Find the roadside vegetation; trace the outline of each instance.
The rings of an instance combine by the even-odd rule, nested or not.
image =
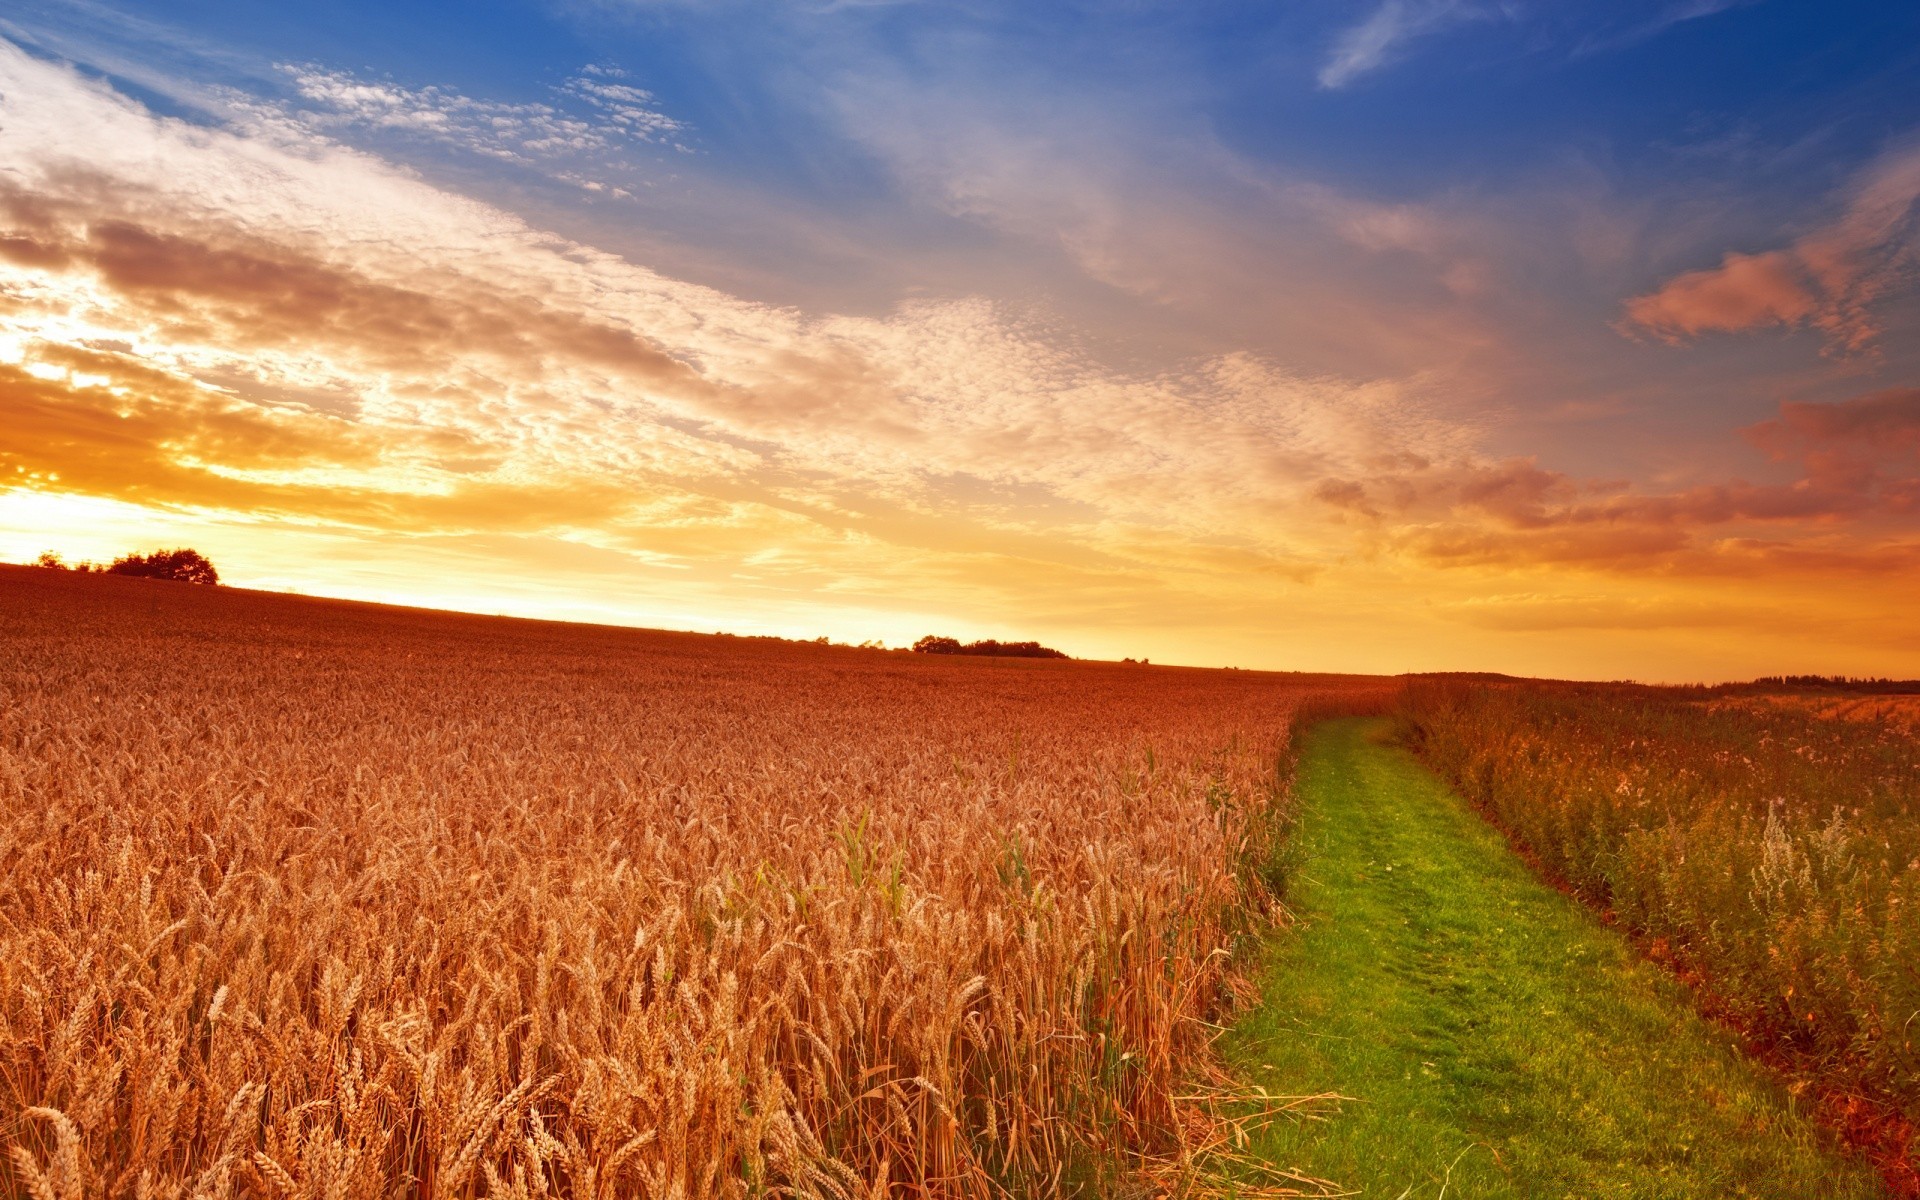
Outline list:
[[[1647,952],[1693,983],[1705,1008],[1743,1030],[1751,1047],[1792,1075],[1806,1105],[1880,1158],[1892,1183],[1905,1194],[1920,1193],[1911,1130],[1920,1113],[1920,743],[1899,711],[1850,703],[1837,716],[1829,698],[1604,685],[1423,682],[1410,687],[1402,716],[1407,743],[1505,831],[1547,876],[1636,935]]]
[[[1385,721],[1335,721],[1308,733],[1296,778],[1301,866],[1290,899],[1299,927],[1280,936],[1261,980],[1262,1004],[1234,1027],[1228,1057],[1239,1073],[1279,1095],[1339,1092],[1350,1098],[1325,1118],[1273,1122],[1243,1155],[1385,1200],[1595,1198],[1867,1198],[1883,1194],[1871,1168],[1834,1153],[1785,1088],[1737,1051],[1730,1036],[1695,1015],[1683,988],[1568,898],[1536,879],[1491,827],[1404,750],[1385,744]]]
[[[1012,673],[934,656],[440,614],[218,589],[161,589],[16,566],[0,572],[0,1071],[0,1195],[396,1197],[1105,1196],[1144,1174],[1177,1178],[1211,1135],[1186,1086],[1207,1065],[1241,950],[1255,944],[1285,867],[1287,744],[1299,706],[1315,695],[1382,702],[1384,681],[1081,664]]]

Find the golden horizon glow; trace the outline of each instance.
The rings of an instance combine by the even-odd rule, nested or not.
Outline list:
[[[1123,363],[1058,318],[975,294],[901,302],[879,317],[772,306],[680,280],[547,231],[318,135],[268,124],[214,129],[155,114],[98,82],[0,43],[0,217],[0,558],[102,558],[163,544],[194,544],[238,585],[524,616],[901,644],[925,633],[1041,639],[1078,656],[1317,671],[1500,670],[1519,674],[1690,681],[1777,673],[1920,674],[1920,637],[1908,615],[1920,576],[1920,389],[1870,388],[1840,402],[1784,401],[1767,421],[1730,423],[1720,437],[1736,469],[1597,480],[1515,448],[1497,424],[1448,399],[1487,369],[1429,365],[1365,374],[1290,369],[1270,354],[1228,349]],[[1621,301],[1619,345],[1658,354],[1702,336],[1783,327],[1811,329],[1840,361],[1884,342],[1882,253],[1920,188],[1920,152],[1877,164],[1830,226],[1763,255],[1734,256]],[[1438,215],[1365,204],[1321,189],[1288,200],[1356,253],[1432,254],[1451,293],[1478,297],[1494,286]],[[1401,357],[1400,339],[1454,337],[1454,317],[1380,333],[1384,359]]]

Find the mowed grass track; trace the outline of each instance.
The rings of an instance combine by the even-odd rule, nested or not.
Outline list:
[[[1532,876],[1499,836],[1406,752],[1383,743],[1383,720],[1328,721],[1310,735],[1298,772],[1304,858],[1292,900],[1303,923],[1278,940],[1262,981],[1264,1003],[1226,1038],[1230,1062],[1242,1076],[1281,1095],[1336,1091],[1356,1099],[1326,1121],[1276,1122],[1252,1146],[1254,1156],[1390,1200],[1503,1197],[1762,1197],[1774,1200],[1881,1196],[1876,1174],[1830,1149],[1819,1131],[1794,1112],[1794,1100],[1733,1049],[1730,1037],[1695,1016],[1680,985],[1637,956],[1625,940]]]

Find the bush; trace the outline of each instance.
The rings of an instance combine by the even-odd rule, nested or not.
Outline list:
[[[115,560],[106,570],[109,574],[209,585],[218,585],[218,572],[212,563],[197,551],[189,548],[156,551],[150,555],[131,554]]]
[[[69,571],[85,574],[90,573],[103,573],[107,568],[93,562],[85,560],[69,563],[57,552],[49,550],[41,552],[32,565],[47,569]]]

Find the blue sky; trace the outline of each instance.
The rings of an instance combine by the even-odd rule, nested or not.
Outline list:
[[[808,142],[831,143],[833,131],[807,119],[806,102],[843,75],[904,73],[959,100],[978,87],[1015,87],[1034,99],[1131,95],[1144,105],[1197,115],[1237,149],[1259,159],[1412,194],[1440,182],[1537,165],[1576,147],[1601,147],[1631,169],[1644,154],[1738,134],[1783,148],[1810,136],[1833,139],[1835,153],[1865,153],[1900,132],[1920,93],[1920,13],[1899,3],[1668,0],[1530,5],[1408,0],[1403,3],[991,4],[613,3],[331,3],[322,7],[203,3],[19,6],[21,23],[164,61],[167,53],[114,15],[149,21],[245,66],[310,61],[417,86],[439,84],[499,100],[535,101],[586,61],[629,68],[739,170],[776,167]],[[816,125],[799,147],[770,144],[772,132],[796,133]]]
[[[888,605],[991,635],[1049,625],[1068,641],[1216,659],[1278,611],[1336,634],[1353,595],[1393,587],[1416,600],[1371,616],[1403,630],[1373,662],[1439,665],[1433,621],[1487,653],[1585,663],[1600,632],[1658,664],[1691,644],[1730,577],[1779,572],[1773,593],[1740,592],[1748,633],[1805,625],[1801,604],[1850,570],[1893,606],[1917,546],[1902,396],[1919,385],[1920,7],[1896,3],[1691,0],[1041,4],[570,0],[554,3],[88,3],[11,5],[0,32],[24,51],[14,98],[44,91],[37,117],[85,127],[20,143],[22,187],[74,214],[73,238],[117,221],[213,247],[255,242],[389,280],[455,279],[539,306],[564,293],[593,321],[679,320],[631,332],[746,405],[652,395],[548,354],[509,379],[454,356],[433,369],[483,381],[434,416],[360,343],[205,338],[128,291],[115,318],[171,339],[166,360],[199,381],[257,377],[263,395],[308,395],[321,377],[407,446],[459,426],[515,479],[583,471],[615,491],[635,481],[634,447],[603,446],[605,463],[545,447],[543,405],[640,406],[635,445],[684,434],[689,455],[744,455],[724,481],[655,464],[646,477],[726,527],[702,548],[605,520],[512,534],[471,521],[448,533],[464,562],[593,542],[610,556],[579,567],[588,590],[620,591],[632,560],[759,582],[733,623],[873,623]],[[1806,669],[1920,652],[1863,615]],[[120,183],[93,215],[58,158],[68,145]],[[613,617],[687,623],[692,586]],[[895,462],[938,428],[966,447],[930,466]],[[432,253],[393,240],[429,211],[450,214]],[[833,566],[849,538],[871,540],[867,566]],[[394,570],[366,566],[365,594],[396,594]],[[1024,581],[977,593],[951,582],[999,573]],[[968,556],[1018,544],[1018,561],[984,568]],[[526,248],[511,264],[494,252],[509,225]],[[1194,566],[1175,581],[1158,564],[1170,546]],[[1087,570],[1071,595],[1030,582]],[[380,533],[341,531],[372,562]],[[164,157],[186,175],[137,184]],[[106,258],[73,286],[118,279]],[[1140,614],[1181,612],[1177,637]],[[770,561],[811,564],[773,584]],[[835,619],[823,587],[859,609]]]
[[[274,7],[236,2],[17,5],[16,27],[62,50],[270,93],[286,88],[275,64],[313,64],[365,78],[510,103],[554,102],[556,87],[586,63],[622,68],[689,129],[702,171],[830,206],[900,202],[885,165],[840,120],[836,98],[855,86],[908,88],[958,116],[983,109],[997,121],[1094,111],[1207,137],[1275,173],[1357,188],[1378,199],[1415,200],[1447,188],[1515,185],[1578,160],[1630,189],[1701,183],[1785,202],[1818,194],[1911,129],[1920,105],[1920,10],[1903,3],[1675,0],[1538,4],[1427,0],[1375,3],[699,3],[670,0],[579,0],[573,3],[348,3]]]

